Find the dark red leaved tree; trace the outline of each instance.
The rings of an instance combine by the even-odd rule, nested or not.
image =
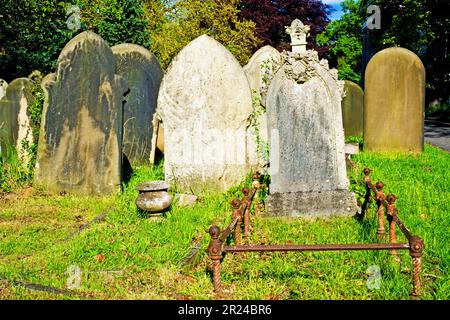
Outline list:
[[[332,10],[330,6],[325,4],[320,0],[240,0],[239,7],[241,18],[251,20],[255,22],[258,37],[263,40],[263,45],[270,45],[280,50],[289,50],[290,39],[289,35],[285,33],[285,26],[289,26],[294,19],[298,18],[305,24],[309,25],[311,29],[308,41],[308,47],[319,51],[320,56],[328,49],[325,47],[319,47],[315,41],[315,37],[318,33],[322,32],[330,21],[328,17]]]

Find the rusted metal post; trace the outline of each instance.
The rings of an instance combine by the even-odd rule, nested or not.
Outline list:
[[[240,245],[241,243],[241,234],[242,216],[242,212],[240,208],[241,204],[241,201],[236,198],[231,201],[231,205],[233,206],[234,210],[232,215],[232,219],[234,219],[237,217],[239,218],[236,224],[235,230],[235,241],[236,245]]]
[[[244,195],[242,199],[242,203],[246,205],[243,215],[244,215],[244,239],[245,243],[249,243],[250,223],[250,215],[249,217],[250,212],[251,202],[252,202],[250,198],[250,192],[249,188],[245,187],[242,190],[242,191]]]
[[[414,236],[409,239],[410,251],[410,255],[413,260],[413,282],[412,299],[416,300],[420,298],[422,286],[421,279],[421,259],[423,252],[424,245],[423,241],[420,237]]]
[[[377,190],[377,192],[375,196],[375,200],[377,201],[378,211],[378,221],[377,238],[379,239],[383,238],[385,233],[384,222],[384,217],[385,211],[384,213],[385,207],[384,209],[383,201],[386,200],[386,196],[382,190],[384,186],[384,184],[380,181],[378,181],[375,186]]]
[[[366,186],[366,192],[364,201],[361,207],[361,212],[360,217],[363,218],[364,218],[366,210],[367,210],[367,206],[371,199],[371,190],[369,186],[370,182],[371,184],[371,179],[369,175],[371,171],[371,169],[366,167],[365,169],[364,167],[364,182]]]
[[[258,195],[258,191],[265,185],[261,184],[259,180],[261,175],[256,171],[254,171],[253,174],[252,178],[253,178],[252,186],[255,193],[255,194],[254,198],[256,199],[255,204],[255,213],[256,215],[260,215],[261,214],[260,205],[261,203]]]
[[[391,243],[395,243],[397,242],[396,235],[396,224],[393,217],[396,213],[395,200],[396,202],[397,198],[394,194],[391,193],[390,192],[386,198],[387,203],[388,202],[387,210],[386,211],[387,219],[389,222],[389,231],[390,241]],[[398,262],[399,260],[398,252],[395,250],[390,250],[389,253],[394,256],[394,260]]]
[[[214,290],[216,294],[221,294],[221,281],[220,276],[221,268],[221,264],[223,249],[223,243],[219,237],[220,235],[220,229],[215,225],[210,227],[208,232],[211,237],[210,243],[208,247],[208,253],[212,261],[213,281],[214,286]]]

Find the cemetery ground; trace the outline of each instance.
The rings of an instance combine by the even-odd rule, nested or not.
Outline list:
[[[49,195],[45,191],[27,187],[14,193],[1,193],[0,198],[0,299],[215,299],[209,266],[210,261],[205,251],[210,237],[205,231],[213,222],[223,227],[228,223],[232,209],[229,202],[241,189],[237,186],[225,194],[213,193],[203,196],[195,206],[178,208],[175,204],[166,217],[152,218],[138,214],[134,201],[137,195],[135,188],[140,181],[164,179],[162,163],[152,168],[144,167],[136,169],[132,178],[125,186],[123,194],[106,197],[83,197],[68,195]],[[412,264],[408,251],[400,251],[400,262],[396,262],[387,251],[343,251],[339,252],[260,253],[227,254],[222,264],[222,280],[227,299],[409,299],[412,286]],[[426,144],[424,153],[419,155],[362,153],[353,157],[354,165],[348,172],[352,190],[361,199],[365,191],[362,181],[362,169],[367,166],[373,169],[372,180],[380,179],[386,184],[385,191],[398,195],[397,207],[401,218],[412,232],[422,237],[425,243],[422,278],[424,299],[450,299],[450,293],[450,189],[450,153]],[[377,224],[375,205],[372,203],[364,221],[352,217],[332,219],[278,219],[252,215],[251,243],[278,244],[364,243],[377,242],[376,234]],[[381,268],[381,284],[379,289],[368,289],[367,282],[370,276],[367,269],[375,265]],[[79,227],[105,212],[108,216],[77,233]],[[71,288],[75,279],[73,265],[82,269],[79,287]],[[185,259],[195,247],[200,248],[191,259]],[[407,242],[398,230],[398,241]]]

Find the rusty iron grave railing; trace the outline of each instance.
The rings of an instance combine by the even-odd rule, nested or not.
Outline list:
[[[230,224],[222,231],[217,225],[213,225],[208,229],[211,239],[207,250],[212,263],[214,291],[220,296],[222,287],[220,278],[221,268],[221,262],[226,253],[255,252],[321,251],[368,250],[389,250],[389,253],[397,257],[397,250],[409,250],[413,263],[413,280],[412,299],[419,299],[421,292],[421,259],[424,247],[423,239],[413,235],[398,217],[398,210],[395,206],[395,201],[397,197],[390,193],[386,196],[382,191],[384,184],[379,180],[374,186],[369,175],[371,170],[365,167],[364,172],[364,181],[366,188],[365,200],[361,208],[360,216],[364,217],[367,206],[371,199],[372,192],[378,207],[378,226],[377,235],[379,239],[385,234],[384,221],[385,215],[389,223],[389,243],[347,244],[335,244],[299,245],[286,244],[276,245],[257,245],[249,244],[250,224],[250,210],[255,193],[264,186],[259,181],[260,173],[253,173],[253,184],[251,189],[246,187],[242,189],[243,195],[242,200],[236,199],[232,200],[233,211]],[[397,243],[396,234],[397,225],[407,239],[409,243]],[[227,239],[234,233],[235,245],[227,245]],[[242,222],[244,223],[244,244],[242,244],[241,234]]]

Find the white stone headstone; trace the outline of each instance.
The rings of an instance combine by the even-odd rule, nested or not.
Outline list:
[[[173,182],[181,192],[188,193],[209,190],[226,190],[242,180],[248,171],[246,132],[249,118],[252,112],[251,91],[245,73],[237,60],[223,45],[204,34],[194,40],[181,50],[172,62],[163,79],[159,93],[157,113],[164,126],[164,165],[166,180]]]
[[[24,143],[31,147],[34,141],[29,110],[29,106],[33,103],[34,99],[32,92],[32,81],[27,78],[19,78],[14,80],[8,85],[2,98],[0,98],[0,152],[5,162],[9,158],[13,156],[9,151],[14,151],[23,162],[23,164],[27,164],[29,160],[29,155],[24,147]]]

